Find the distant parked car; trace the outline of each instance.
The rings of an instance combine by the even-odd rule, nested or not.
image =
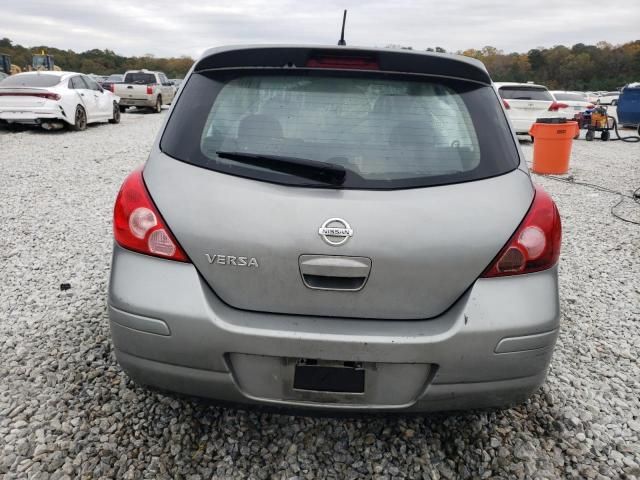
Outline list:
[[[128,71],[125,73],[123,83],[114,84],[113,92],[121,98],[120,103],[121,112],[130,106],[135,106],[141,108],[151,108],[153,112],[160,113],[163,105],[167,105],[171,103],[176,92],[174,87],[163,72],[147,71],[149,70],[142,70]]]
[[[584,92],[585,95],[588,101],[594,104],[596,104],[600,95],[596,92],[586,91],[588,92]]]
[[[91,74],[89,74],[86,76],[93,80],[97,83],[100,84],[104,81],[106,80],[107,76],[101,75]]]
[[[563,102],[557,102],[545,86],[527,83],[496,82],[494,85],[503,101],[504,106],[517,134],[524,134],[528,135],[530,127],[538,118],[545,117],[562,117],[573,118],[573,111],[569,111],[569,105]]]
[[[114,91],[113,85],[117,83],[122,83],[124,78],[124,74],[113,74],[109,76],[100,84],[103,88],[112,92]]]
[[[635,127],[640,125],[640,82],[630,84],[623,88],[617,103],[617,115],[619,124],[623,126]]]
[[[117,123],[121,120],[118,105],[119,98],[109,91],[105,91],[93,80],[85,75],[71,72],[55,71],[40,72],[40,71],[17,74],[0,81],[0,120],[7,123],[39,125],[46,129],[58,129],[66,125],[75,130],[85,130],[88,123],[103,122]]]
[[[595,104],[595,102],[591,102],[587,93],[588,92],[578,91],[567,91],[565,92],[570,93],[578,95],[585,101],[590,103]]]
[[[589,102],[584,94],[580,92],[564,91],[552,91],[550,92],[556,101],[569,105],[567,109],[563,109],[563,113],[567,113],[574,114],[596,106],[591,102]]]
[[[586,96],[583,92],[563,91],[550,91],[556,102],[565,104],[569,107],[562,109],[563,114],[568,118],[573,118],[576,114],[595,107],[593,103],[588,101]],[[579,138],[579,131],[574,138]]]
[[[603,105],[609,105],[616,106],[619,98],[620,92],[614,91],[610,91],[612,92],[606,92],[598,98],[597,103]]]
[[[169,79],[170,83],[172,83],[174,88],[174,92],[177,94],[178,91],[183,80],[184,79]]]

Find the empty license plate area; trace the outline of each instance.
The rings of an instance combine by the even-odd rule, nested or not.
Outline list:
[[[314,359],[298,357],[256,355],[241,353],[229,353],[226,358],[235,382],[241,392],[248,397],[276,403],[295,405],[313,404],[329,406],[361,406],[386,408],[405,407],[412,404],[425,389],[434,370],[430,364],[410,363],[393,363],[337,360],[333,359]]]
[[[340,393],[359,394],[365,393],[365,370],[360,362],[346,362],[322,361],[311,359],[300,359],[295,363],[293,389],[295,390],[306,391]]]

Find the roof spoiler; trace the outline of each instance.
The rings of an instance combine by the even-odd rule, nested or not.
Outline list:
[[[486,69],[482,63],[474,59],[457,55],[384,49],[349,48],[332,46],[320,47],[276,46],[248,46],[246,47],[224,47],[207,50],[194,66],[194,72],[211,70],[237,68],[318,68],[317,59],[327,58],[334,59],[360,59],[363,66],[361,70],[374,70],[386,72],[431,75],[464,79],[491,85],[491,79]],[[333,69],[342,69],[337,61]],[[371,67],[375,64],[376,68]]]

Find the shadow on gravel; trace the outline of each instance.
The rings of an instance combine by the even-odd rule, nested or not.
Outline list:
[[[304,412],[302,417],[286,409],[218,406],[207,400],[156,391],[134,384],[118,366],[112,348],[104,306],[88,292],[73,289],[57,293],[51,310],[68,312],[48,329],[23,337],[20,348],[45,360],[29,366],[27,381],[20,385],[26,410],[19,414],[29,418],[42,418],[42,427],[59,446],[53,454],[68,460],[67,469],[72,477],[141,478],[187,478],[190,474],[202,479],[216,478],[440,478],[453,479],[511,477],[561,478],[564,450],[571,451],[578,464],[583,454],[579,449],[569,450],[563,432],[564,416],[553,407],[553,399],[541,390],[525,403],[509,409],[419,415]]]
[[[147,114],[151,115],[155,114],[153,110],[151,109],[134,107],[130,107],[122,114],[126,114],[145,115]],[[162,113],[168,110],[170,106],[164,106],[163,105],[161,114]]]
[[[82,131],[78,132],[71,130],[66,124],[63,128],[55,130],[47,130],[39,126],[33,125],[27,125],[13,124],[15,125],[0,126],[0,134],[5,133],[9,134],[16,133],[27,133],[35,135],[52,135],[77,134],[82,134]],[[94,130],[101,127],[111,126],[111,124],[104,122],[100,122],[98,123],[92,123],[87,125],[87,131]]]

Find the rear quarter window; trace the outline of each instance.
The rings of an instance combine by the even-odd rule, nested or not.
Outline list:
[[[309,180],[220,158],[218,151],[274,155],[320,161],[343,166],[348,172],[343,188],[403,188],[461,182],[497,175],[515,169],[519,160],[512,136],[493,90],[489,87],[467,82],[408,78],[404,76],[308,71],[303,72],[259,74],[237,73],[197,73],[189,80],[176,105],[161,140],[161,150],[175,158],[201,167],[260,180],[296,185],[309,185]]]

